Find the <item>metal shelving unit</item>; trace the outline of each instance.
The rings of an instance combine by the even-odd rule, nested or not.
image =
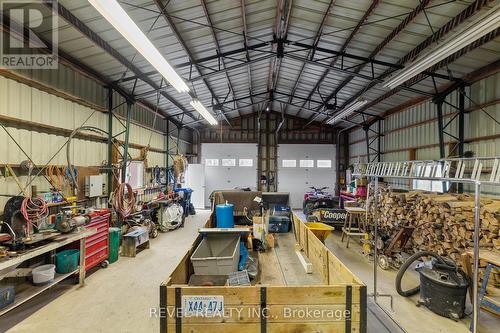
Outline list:
[[[362,163],[355,164],[353,176],[365,176],[374,181],[374,205],[378,204],[378,185],[379,179],[395,179],[436,181],[474,185],[474,229],[473,242],[474,246],[473,275],[473,306],[472,329],[473,333],[477,333],[477,327],[479,311],[478,279],[479,261],[480,208],[481,185],[500,186],[500,157],[484,157],[482,158],[457,158],[434,160],[384,162]],[[375,304],[387,314],[399,327],[405,331],[396,321],[388,311],[377,302],[377,296],[381,296],[377,291],[377,251],[374,250],[374,265],[373,273],[374,291],[373,295]],[[378,233],[378,213],[377,209],[374,218],[374,238],[377,239]]]

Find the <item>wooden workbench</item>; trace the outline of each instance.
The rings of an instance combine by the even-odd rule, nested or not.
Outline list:
[[[6,313],[34,297],[70,276],[79,273],[79,285],[83,287],[85,278],[85,238],[92,235],[96,232],[96,229],[86,229],[78,232],[59,236],[53,241],[45,245],[27,251],[13,258],[2,260],[0,262],[0,280],[9,272],[14,270],[22,263],[27,260],[46,254],[71,243],[79,241],[80,245],[80,251],[79,266],[75,271],[65,274],[55,274],[54,280],[50,283],[38,286],[32,286],[29,288],[16,295],[14,303],[0,310],[0,316]]]

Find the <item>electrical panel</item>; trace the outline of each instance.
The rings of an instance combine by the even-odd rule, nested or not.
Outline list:
[[[103,195],[103,180],[102,175],[93,175],[89,176],[85,176],[85,196],[88,197],[95,197]]]

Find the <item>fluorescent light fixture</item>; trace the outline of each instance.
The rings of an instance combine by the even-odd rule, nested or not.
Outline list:
[[[200,113],[200,115],[212,125],[217,125],[218,123],[217,121],[212,115],[203,105],[198,99],[193,99],[190,103],[193,108],[198,112]]]
[[[146,36],[128,15],[116,0],[88,0],[91,5],[131,44],[173,87],[180,93],[191,91],[187,85]]]
[[[365,105],[368,101],[365,99],[360,98],[345,108],[339,111],[332,117],[326,123],[331,125],[341,120],[350,115],[360,108]]]
[[[500,4],[494,7],[484,14],[472,22],[459,32],[455,34],[441,43],[432,50],[423,55],[401,70],[391,78],[384,83],[384,87],[393,89],[432,66],[482,37],[500,27]]]

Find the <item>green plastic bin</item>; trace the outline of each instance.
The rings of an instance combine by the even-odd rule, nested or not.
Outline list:
[[[66,274],[74,271],[78,268],[80,252],[79,250],[71,249],[69,250],[64,250],[60,252],[56,253],[55,257],[56,265],[56,272],[60,274]]]
[[[121,228],[111,227],[113,228],[109,228],[109,258],[108,260],[110,264],[115,262],[118,260],[119,256],[120,239],[121,233]]]

